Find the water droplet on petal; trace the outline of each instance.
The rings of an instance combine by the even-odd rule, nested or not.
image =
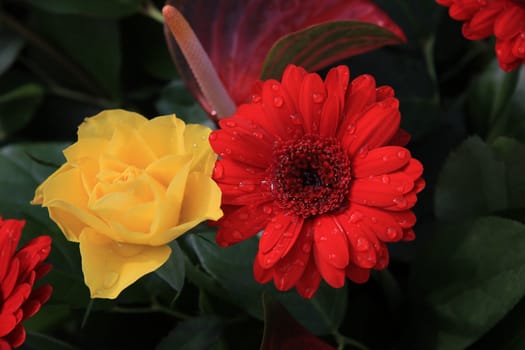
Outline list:
[[[263,135],[261,132],[258,132],[256,131],[251,134],[258,139],[262,140],[264,136]]]
[[[378,220],[377,217],[373,216],[369,219],[371,219],[372,223],[377,223]]]
[[[279,230],[284,226],[280,223],[276,223],[273,225],[274,229]]]
[[[386,184],[390,183],[390,177],[387,175],[383,175],[381,178],[382,183]]]
[[[253,103],[257,103],[261,101],[261,96],[258,94],[253,94],[251,97],[251,102]]]
[[[368,146],[366,145],[364,146],[362,146],[358,151],[358,156],[361,158],[365,158],[368,154]]]
[[[243,237],[241,232],[237,230],[234,230],[232,233],[232,237],[236,240],[242,240]]]
[[[268,265],[272,264],[273,260],[273,259],[269,257],[265,259],[266,264]]]
[[[279,107],[278,108],[283,106],[284,102],[284,101],[283,97],[279,96],[275,96],[273,100],[273,103],[275,107]]]
[[[405,151],[399,151],[397,154],[398,158],[402,159],[406,158],[407,154],[407,152]]]
[[[315,104],[316,103],[322,103],[324,100],[324,95],[323,95],[319,93],[314,93],[312,94],[312,98]]]
[[[224,150],[226,154],[231,154],[232,152],[233,151],[229,148],[225,148],[225,150]]]
[[[274,83],[273,85],[272,83],[272,87],[271,85],[272,90],[277,91],[279,90],[279,85]]]
[[[253,192],[256,188],[256,187],[253,183],[249,182],[242,181],[239,183],[239,187],[242,191],[247,192]]]
[[[328,239],[329,238],[325,235],[321,235],[321,238],[320,236],[319,241],[327,241]]]
[[[352,123],[348,125],[346,130],[348,134],[355,134],[356,129],[356,125],[353,123]]]
[[[226,126],[228,127],[232,127],[232,128],[237,126],[237,123],[236,122],[231,120],[227,120],[225,123]]]
[[[302,123],[302,122],[301,118],[299,114],[292,114],[289,116],[293,124],[297,125],[301,125]]]
[[[214,141],[216,140],[218,136],[217,137],[217,132],[213,132],[209,135],[209,139],[210,141]]]
[[[283,237],[288,238],[294,237],[293,236],[293,232],[290,232],[288,231],[283,233]]]
[[[405,197],[398,197],[400,198],[395,198],[394,197],[393,202],[398,208],[403,209],[407,207],[408,205],[408,203]]]
[[[336,258],[336,254],[332,253],[329,253],[328,256],[328,260],[335,260]]]
[[[271,206],[269,205],[265,205],[264,207],[263,205],[263,209],[262,207],[264,213],[267,214],[271,214],[273,210]]]
[[[357,240],[356,245],[356,250],[361,251],[365,251],[369,249],[369,243],[367,239],[363,237],[359,237]]]
[[[312,288],[305,288],[304,292],[304,296],[307,298],[311,298],[315,292],[316,291]]]
[[[304,243],[301,248],[304,253],[309,253],[311,250],[311,244],[307,243]]]
[[[354,211],[350,216],[349,220],[347,221],[350,223],[356,223],[362,220],[362,219],[364,215],[360,212],[358,211]]]
[[[397,236],[397,231],[396,229],[392,227],[388,227],[386,233],[388,238],[391,239],[391,240],[396,238]]]
[[[193,143],[192,146],[193,148],[197,148],[198,147],[197,143]]]
[[[213,172],[213,178],[215,179],[219,179],[223,177],[224,173],[224,167],[220,162],[216,162]]]
[[[110,288],[114,286],[117,282],[120,276],[119,273],[112,271],[111,271],[107,273],[106,274],[104,278],[103,285],[106,288]]]

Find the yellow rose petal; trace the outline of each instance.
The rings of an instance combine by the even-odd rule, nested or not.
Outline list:
[[[78,139],[80,140],[86,138],[101,138],[110,140],[116,130],[123,126],[126,126],[132,129],[136,129],[141,125],[147,122],[147,119],[139,114],[119,109],[115,109],[113,110],[106,110],[92,117],[85,119],[83,123],[79,126],[78,133]]]
[[[82,258],[82,266],[85,282],[90,290],[91,298],[100,298],[115,299],[121,292],[124,289],[146,274],[156,270],[165,263],[171,253],[171,249],[167,246],[162,246],[154,247],[142,245],[134,245],[115,242],[87,227],[80,236],[80,250]]]
[[[185,125],[183,121],[179,119],[174,115],[162,116],[151,119],[148,123],[143,125],[139,131],[153,152],[160,158],[167,155],[183,154],[185,153],[184,144],[184,136]]]
[[[208,138],[211,131],[210,129],[204,126],[196,124],[188,124],[184,134],[185,145],[188,152],[192,152],[193,156],[192,171],[201,172],[209,176],[211,175],[217,157],[210,146]]]
[[[90,226],[102,230],[108,228],[102,221],[90,213],[87,207],[87,195],[83,187],[80,173],[78,169],[68,166],[64,166],[42,184],[37,191],[36,199],[41,199],[42,206],[47,207],[51,218],[61,229],[64,233],[67,239],[73,241],[78,241],[78,236],[81,229],[85,226]]]

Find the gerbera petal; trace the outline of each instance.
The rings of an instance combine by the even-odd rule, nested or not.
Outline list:
[[[304,133],[318,133],[319,131],[321,114],[326,98],[326,90],[323,82],[318,74],[310,73],[303,80],[300,88],[299,103],[299,110],[304,120]]]
[[[355,157],[352,163],[352,174],[354,178],[361,178],[386,174],[390,173],[399,169],[406,165],[411,160],[410,152],[403,147],[393,146],[382,147],[376,148],[361,156]]]
[[[347,277],[354,282],[357,283],[361,284],[367,282],[370,276],[370,271],[372,270],[368,269],[362,268],[353,264],[349,264],[345,271]]]
[[[319,251],[316,244],[314,244],[314,249],[313,249],[315,261],[318,269],[323,279],[331,286],[335,288],[339,288],[344,286],[345,280],[345,268],[338,268],[328,262],[328,261],[322,252]]]
[[[314,294],[317,290],[320,284],[321,278],[320,274],[315,263],[315,259],[312,253],[311,255],[302,276],[296,285],[296,289],[299,294],[306,299],[310,299]]]
[[[0,216],[0,282],[3,281],[10,267],[9,263],[13,256],[15,252],[17,246],[20,239],[22,230],[26,222],[22,220],[8,220],[2,221]]]
[[[310,257],[313,238],[313,232],[309,225],[304,225],[302,231],[291,249],[273,268],[273,277],[275,285],[277,289],[283,291],[291,289],[297,282],[303,274]]]
[[[272,268],[268,269],[264,269],[260,264],[258,260],[259,259],[255,259],[253,265],[253,271],[255,280],[259,283],[263,284],[269,282],[273,277],[273,270]]]
[[[263,268],[269,268],[273,266],[283,257],[288,253],[295,242],[302,229],[304,219],[295,215],[286,213],[280,213],[272,218],[266,227],[259,242],[259,249],[258,256],[259,262]]]
[[[388,242],[394,242],[403,238],[403,228],[398,221],[403,220],[408,222],[407,218],[401,217],[402,216],[397,217],[386,211],[379,209],[355,204],[351,204],[350,208],[345,213],[341,214],[350,222],[362,225],[367,225],[381,241]]]
[[[456,1],[450,6],[449,13],[450,17],[457,20],[467,20],[471,18],[480,8],[482,6],[478,0],[463,0],[461,1]]]
[[[314,220],[313,231],[314,229],[314,245],[317,250],[319,256],[335,267],[342,269],[348,265],[349,260],[348,243],[344,230],[341,226],[336,217],[329,215],[322,215]]]
[[[494,32],[495,36],[499,39],[508,40],[519,34],[521,30],[525,29],[525,23],[524,25],[525,15],[525,8],[521,6],[510,3],[507,9],[500,14],[495,20],[494,25]]]
[[[320,135],[326,137],[334,137],[338,128],[338,127],[344,106],[345,100],[345,96],[350,76],[349,69],[345,66],[338,66],[338,67],[331,69],[328,73],[325,80],[326,91],[328,96],[321,113],[320,126]]]
[[[216,240],[219,245],[224,247],[234,244],[251,237],[263,229],[270,220],[272,214],[273,215],[272,203],[266,203],[261,203],[243,206],[230,212],[225,212],[225,216],[219,220],[219,228],[216,236]]]
[[[362,113],[374,103],[376,102],[376,83],[374,78],[370,75],[365,74],[357,77],[351,81],[347,89],[346,94],[344,110],[344,119],[339,130],[339,138],[346,132],[352,133],[355,129],[355,124]]]
[[[255,167],[266,168],[269,164],[268,152],[264,152],[264,147],[257,147],[262,145],[254,140],[248,140],[244,138],[237,138],[231,133],[225,130],[216,130],[210,134],[209,141],[214,151],[223,159],[231,159]]]
[[[390,184],[371,180],[372,179],[356,179],[351,184],[349,197],[350,201],[359,204],[378,207],[387,207],[393,204],[396,198],[402,197],[402,194],[394,190]]]
[[[357,155],[359,150],[370,150],[387,144],[397,131],[400,123],[400,113],[398,107],[398,101],[394,98],[389,98],[381,102],[375,104],[364,113],[360,119],[356,122],[354,132],[346,132],[342,140],[343,146],[351,157]]]

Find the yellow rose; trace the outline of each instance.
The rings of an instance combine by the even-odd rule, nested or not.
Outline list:
[[[223,215],[220,206],[221,193],[211,176],[216,157],[208,142],[209,128],[199,125],[186,125],[174,115],[159,117],[149,120],[138,114],[121,110],[108,110],[85,120],[78,129],[78,141],[63,151],[67,162],[37,188],[32,204],[40,204],[48,209],[50,217],[60,228],[69,241],[79,242],[85,283],[89,287],[92,298],[116,298],[122,290],[144,275],[157,269],[167,260],[171,252],[167,244],[204,220],[217,220]]]

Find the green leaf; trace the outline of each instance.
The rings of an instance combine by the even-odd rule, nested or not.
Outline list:
[[[20,350],[74,350],[79,349],[63,341],[45,334],[36,332],[28,332],[26,340]]]
[[[89,86],[92,94],[99,96],[110,96],[118,100],[120,91],[121,52],[120,37],[120,30],[116,21],[97,19],[74,15],[47,14],[34,17],[34,29],[41,36],[56,46],[58,50],[70,60],[75,67],[76,79],[94,79],[95,87],[92,81],[82,81],[85,87]],[[62,62],[52,62],[59,67],[53,67],[59,74],[66,75],[61,77],[55,76],[50,77],[56,79],[71,79],[71,71],[65,71]],[[51,62],[43,60],[39,51],[37,55],[31,56],[32,60],[38,61],[37,65],[47,67]]]
[[[517,208],[525,209],[525,161],[525,144],[519,142],[513,139],[505,137],[500,137],[495,140],[492,146],[497,155],[504,161],[506,169],[505,174],[505,180],[507,188],[508,209],[515,209]]]
[[[0,77],[13,64],[22,48],[24,44],[24,40],[19,36],[12,32],[8,30],[0,24],[0,41],[2,44],[2,48],[0,51]]]
[[[240,306],[254,317],[262,319],[263,314],[262,309],[261,298],[263,286],[258,283],[254,280],[252,263],[257,251],[258,242],[254,239],[248,240],[236,245],[226,248],[219,247],[214,241],[214,236],[192,234],[183,236],[185,241],[191,246],[198,258],[204,269],[224,287],[228,290],[232,303]]]
[[[75,14],[100,17],[120,17],[132,14],[138,12],[141,8],[142,0],[91,0],[87,1],[83,0],[48,0],[44,1],[36,0],[27,0],[31,5],[53,13],[66,14]]]
[[[488,331],[512,309],[525,294],[525,225],[515,221],[496,217],[482,217],[474,221],[458,223],[444,228],[428,243],[428,247],[415,262],[411,290],[413,297],[419,302],[417,310],[423,314],[416,314],[412,320],[412,328],[407,328],[408,340],[412,345],[400,348],[421,349],[441,349],[445,350],[464,349]]]
[[[436,188],[435,197],[435,211],[438,218],[447,220],[464,218],[487,214],[506,209],[508,207],[507,190],[505,183],[505,164],[497,158],[493,151],[478,137],[470,137],[457,150],[449,156],[441,171]]]
[[[155,105],[159,113],[163,115],[171,114],[175,113],[178,117],[182,119],[187,123],[204,123],[209,120],[207,115],[205,112],[190,94],[181,79],[176,79],[169,83],[161,92],[160,98],[156,101]]]
[[[156,348],[156,350],[172,350],[176,349],[193,350],[204,350],[209,349],[218,341],[222,331],[222,322],[218,317],[211,315],[207,315],[187,320],[181,323],[160,342]]]
[[[503,113],[508,106],[510,100],[516,88],[519,74],[519,68],[509,73],[502,71],[495,59],[479,77],[479,78],[473,81],[469,90],[467,100],[467,114],[473,131],[482,136],[487,136],[496,132],[495,128],[498,129],[505,128],[507,124]]]
[[[169,258],[166,263],[156,270],[156,274],[173,288],[175,291],[180,292],[183,288],[185,276],[185,261],[184,254],[176,241],[172,241],[169,245],[172,250],[171,254]]]
[[[277,41],[272,47],[266,57],[261,76],[262,80],[273,78],[280,78],[286,66],[290,63],[302,66],[310,72],[324,66],[327,61],[331,62],[374,49],[386,45],[402,43],[401,39],[391,32],[381,27],[369,23],[354,21],[332,21],[311,26],[304,30],[286,35]]]
[[[30,83],[19,87],[3,95],[0,95],[0,141],[4,140],[10,135],[26,126],[32,118],[35,111],[39,105],[43,97],[43,90],[39,85]]]

